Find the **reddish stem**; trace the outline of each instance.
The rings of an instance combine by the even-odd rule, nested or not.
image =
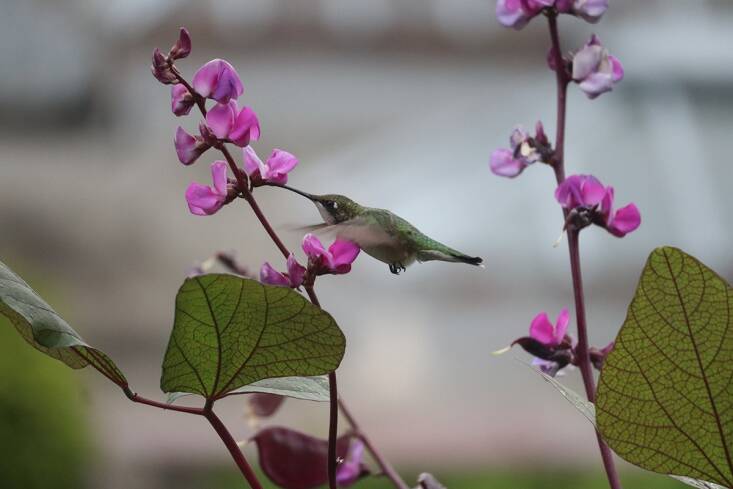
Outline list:
[[[584,296],[581,267],[579,244],[579,232],[575,230],[568,230],[568,244],[578,332],[578,343],[576,349],[576,357],[581,373],[587,397],[590,402],[595,402],[595,385],[592,365],[590,359]],[[557,12],[551,11],[548,15],[549,27],[556,73],[557,91],[557,122],[555,148],[553,167],[558,185],[565,179],[564,154],[567,96],[567,89],[570,79],[562,55],[557,23]],[[622,488],[615,466],[612,453],[610,449],[603,440],[600,434],[596,429],[597,439],[605,471],[611,488],[616,489]],[[567,218],[567,211],[564,210],[564,217]]]
[[[237,443],[222,422],[211,409],[208,405],[207,408],[203,410],[203,414],[213,427],[229,451],[233,459],[252,489],[262,489],[262,486],[258,480],[252,468],[247,461]]]
[[[133,402],[143,404],[154,407],[160,408],[160,409],[198,415],[204,415],[204,410],[201,408],[185,407],[167,403],[163,403],[145,398],[133,392],[128,387],[123,389],[128,398]]]
[[[339,400],[339,405],[342,413],[353,430],[362,441],[371,454],[385,476],[389,478],[396,488],[401,489],[411,489],[399,475],[389,462],[382,456],[372,444],[370,440],[360,427],[356,420],[342,400]]]

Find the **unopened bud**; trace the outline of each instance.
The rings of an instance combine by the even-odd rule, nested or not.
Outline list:
[[[156,79],[163,84],[173,84],[177,82],[177,78],[172,70],[167,58],[162,53],[159,48],[156,48],[153,53],[152,59],[151,72]]]
[[[186,57],[190,54],[192,45],[190,35],[185,27],[180,27],[179,38],[176,42],[171,48],[169,54],[169,58],[172,60],[181,59]]]

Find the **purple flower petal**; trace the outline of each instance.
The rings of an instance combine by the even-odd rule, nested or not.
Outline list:
[[[262,266],[260,270],[260,282],[271,285],[290,287],[290,280],[281,273],[276,270],[266,261]]]
[[[264,164],[258,156],[255,151],[251,146],[248,146],[243,149],[243,153],[244,169],[247,175],[251,176],[257,171],[264,173],[266,169]]]
[[[349,445],[348,451],[343,463],[337,467],[336,477],[337,483],[339,487],[347,487],[358,481],[364,472],[363,458],[365,447],[361,440],[354,438]]]
[[[298,163],[298,159],[290,153],[279,149],[275,149],[265,164],[266,168],[265,172],[262,176],[264,180],[274,183],[283,184],[287,183],[287,175]]]
[[[234,124],[237,107],[235,101],[231,101],[226,104],[217,104],[208,111],[206,115],[206,124],[213,134],[219,139],[227,139]]]
[[[530,327],[530,336],[544,345],[554,345],[556,344],[554,332],[554,328],[545,312],[541,312],[532,321]]]
[[[228,103],[231,99],[235,99],[243,93],[244,88],[235,69],[227,61],[220,59],[215,59],[208,62],[197,71],[194,75],[192,83],[194,90],[204,97],[213,99],[224,104]]]
[[[194,100],[191,94],[183,84],[179,83],[171,86],[171,108],[173,113],[178,117],[189,114],[190,111],[194,104]]]
[[[563,308],[560,313],[557,319],[554,330],[554,337],[556,344],[561,343],[567,331],[569,322],[569,312],[567,308]]]
[[[631,203],[626,206],[617,210],[607,228],[612,234],[618,237],[622,237],[640,227],[641,219],[640,213],[635,204]]]
[[[600,204],[606,194],[606,189],[593,175],[586,176],[581,184],[582,202],[581,200],[582,205],[589,206]]]
[[[180,125],[177,129],[174,140],[175,149],[180,162],[186,165],[192,164],[209,146],[186,132]]]
[[[502,148],[496,150],[491,154],[489,167],[495,175],[512,178],[517,176],[528,166],[519,160],[514,158],[511,150]]]
[[[496,6],[496,15],[498,20],[503,26],[513,28],[517,30],[521,29],[528,23],[530,19],[522,9],[521,0],[498,0]]]
[[[223,196],[227,196],[227,162],[220,160],[214,162],[211,166],[212,179],[214,186],[215,192]]]
[[[223,203],[222,196],[216,193],[208,186],[194,182],[189,185],[186,191],[185,196],[190,212],[196,215],[209,215],[213,214],[219,210]]]
[[[611,75],[613,83],[617,83],[623,80],[624,76],[624,70],[622,65],[619,60],[615,56],[609,55],[607,60],[611,63],[612,71]]]
[[[258,119],[254,111],[248,107],[243,107],[237,115],[232,128],[229,134],[229,138],[236,144],[241,147],[247,146],[250,141],[257,141],[260,136],[260,128]]]
[[[575,0],[572,11],[574,13],[590,23],[594,23],[598,22],[608,8],[608,0]]]
[[[311,233],[305,234],[302,244],[302,248],[305,253],[309,258],[313,259],[317,259],[327,254],[326,250],[321,242],[316,236]]]
[[[358,245],[350,241],[341,239],[337,239],[329,248],[329,252],[332,257],[331,266],[337,269],[345,265],[350,265],[357,257],[361,251]]]
[[[296,288],[302,285],[306,272],[306,268],[299,264],[296,259],[292,252],[287,259],[288,279],[289,277],[290,286]]]

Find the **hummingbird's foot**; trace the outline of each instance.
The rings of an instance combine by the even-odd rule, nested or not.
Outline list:
[[[389,264],[389,268],[390,272],[396,275],[399,275],[401,271],[406,271],[406,268],[403,264],[398,262],[399,263],[395,263]]]

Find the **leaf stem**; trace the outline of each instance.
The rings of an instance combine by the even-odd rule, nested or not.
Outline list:
[[[132,391],[128,388],[124,388],[123,390],[128,398],[133,402],[143,404],[161,409],[197,415],[204,415],[204,409],[191,407],[179,406],[167,403],[163,403],[145,398]]]
[[[578,333],[578,343],[576,349],[576,357],[581,373],[587,397],[590,402],[595,402],[595,385],[592,366],[590,360],[583,284],[582,279],[578,230],[568,230],[568,245],[575,304]],[[555,66],[557,90],[557,121],[555,147],[553,167],[558,185],[565,179],[564,154],[567,102],[567,90],[570,79],[562,54],[557,23],[557,12],[552,10],[547,14],[552,47],[552,54]],[[612,452],[603,440],[600,434],[596,429],[596,435],[602,460],[609,484],[612,489],[621,489],[622,487],[616,470]],[[567,219],[567,211],[563,210],[564,218]]]
[[[360,427],[356,420],[343,401],[339,399],[339,406],[342,413],[353,430],[361,440],[379,466],[384,475],[389,478],[397,489],[411,489],[404,481],[392,466],[380,453],[373,445],[370,440]]]
[[[206,409],[202,410],[203,414],[213,427],[229,451],[233,459],[252,489],[262,489],[262,486],[258,480],[252,468],[247,461],[243,453],[238,445],[223,423],[216,415],[209,405]]]

